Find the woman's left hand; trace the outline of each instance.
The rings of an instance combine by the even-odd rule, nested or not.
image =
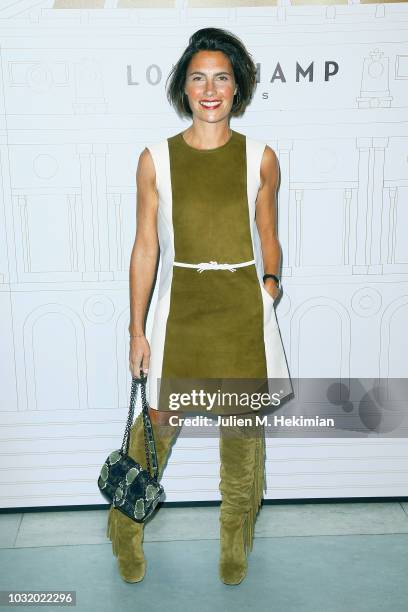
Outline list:
[[[264,283],[264,287],[274,300],[279,296],[280,290],[277,285],[273,278],[267,278]]]

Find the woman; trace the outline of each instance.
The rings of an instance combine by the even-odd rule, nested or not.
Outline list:
[[[242,114],[252,98],[256,83],[256,68],[250,55],[240,40],[229,32],[216,28],[205,28],[195,33],[169,76],[168,98],[179,114],[192,118],[192,125],[184,131],[144,149],[140,156],[137,171],[137,232],[130,265],[131,318],[130,323],[130,368],[133,376],[139,377],[141,369],[148,375],[149,411],[155,432],[160,476],[181,426],[170,423],[168,419],[176,413],[169,402],[169,393],[196,387],[199,380],[204,389],[235,389],[231,379],[245,379],[245,390],[272,389],[272,381],[280,381],[276,389],[281,398],[287,396],[292,390],[273,303],[280,293],[279,271],[281,250],[277,235],[275,195],[279,174],[276,155],[269,146],[229,128],[230,117]],[[254,524],[264,488],[265,444],[263,425],[243,426],[220,425],[221,496],[220,527],[221,553],[219,567],[220,579],[227,584],[238,584],[246,576],[248,551],[252,549]],[[109,513],[108,530],[123,579],[134,583],[143,579],[146,565],[142,547],[143,524],[136,523],[112,507]],[[160,282],[150,345],[144,334],[144,324],[160,252],[161,258]],[[140,413],[132,427],[129,454],[145,466],[142,417]],[[213,415],[255,414],[251,407],[219,402],[210,407]],[[191,403],[177,410],[209,413],[209,406]]]

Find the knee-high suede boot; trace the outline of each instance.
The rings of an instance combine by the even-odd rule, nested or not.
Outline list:
[[[253,546],[254,525],[261,502],[266,483],[265,478],[265,441],[264,426],[260,425],[238,426],[229,426],[220,425],[220,474],[221,478],[219,488],[221,495],[220,524],[220,551],[219,576],[224,583],[232,585],[239,584],[245,577],[247,570],[247,555]]]
[[[142,546],[144,531],[144,523],[137,523],[111,505],[109,510],[106,535],[112,541],[112,550],[118,561],[118,568],[122,579],[128,582],[138,582],[144,579],[146,564]],[[159,476],[159,480],[162,476],[167,459],[171,451],[172,445],[181,427],[158,425],[152,422],[153,433],[155,440]],[[130,430],[129,451],[129,456],[146,468],[146,456],[145,452],[143,418],[140,412]]]

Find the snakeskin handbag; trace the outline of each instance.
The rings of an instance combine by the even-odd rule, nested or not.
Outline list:
[[[147,378],[141,369],[141,378],[132,377],[132,382],[129,413],[121,448],[110,453],[101,469],[98,481],[98,486],[102,494],[119,510],[133,520],[140,523],[145,521],[153,512],[164,492],[164,488],[158,481],[158,470],[156,450],[152,426],[148,410],[145,387]],[[129,446],[130,430],[133,420],[137,390],[141,385],[143,423],[147,470],[128,455]],[[151,463],[153,468],[153,474],[151,474]]]

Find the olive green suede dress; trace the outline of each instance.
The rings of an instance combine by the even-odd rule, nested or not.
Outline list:
[[[151,359],[149,373],[149,405],[162,411],[172,410],[210,414],[235,414],[252,412],[251,406],[237,399],[221,400],[219,394],[211,406],[206,401],[169,402],[175,395],[201,389],[209,393],[268,393],[268,378],[288,375],[272,297],[262,284],[263,262],[255,220],[255,203],[260,177],[260,163],[265,145],[232,129],[232,135],[224,145],[208,150],[198,149],[187,144],[181,132],[149,148],[155,164],[157,188],[159,195],[158,230],[162,260],[158,295],[151,341]]]

